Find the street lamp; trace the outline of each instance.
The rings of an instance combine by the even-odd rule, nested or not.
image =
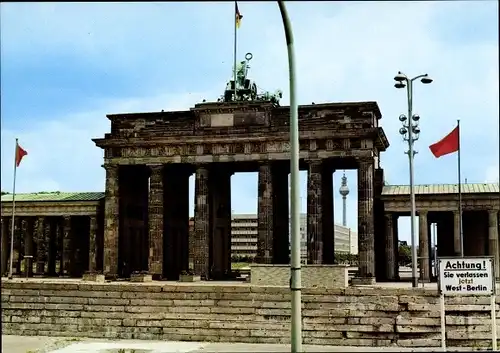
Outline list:
[[[434,81],[427,74],[423,74],[410,79],[406,75],[399,71],[398,73],[394,78],[396,88],[401,89],[407,87],[408,116],[400,115],[399,119],[403,126],[399,131],[404,140],[408,142],[408,151],[404,152],[409,156],[409,171],[410,187],[411,209],[410,215],[411,217],[411,235],[412,257],[412,283],[413,287],[418,287],[417,264],[417,259],[415,225],[416,208],[415,203],[414,178],[414,170],[413,165],[414,157],[417,152],[413,150],[413,144],[419,138],[420,130],[418,123],[421,118],[417,115],[413,115],[413,82],[419,78],[423,84],[429,84]],[[412,118],[409,121],[408,117]]]
[[[290,98],[290,163],[291,187],[290,204],[291,210],[290,214],[291,222],[291,275],[290,279],[291,301],[291,353],[297,353],[302,352],[302,338],[301,285],[301,248],[300,225],[300,209],[299,166],[299,139],[298,116],[298,106],[296,96],[296,72],[294,42],[291,24],[285,5],[283,1],[278,1],[279,8],[283,22],[287,46],[289,70]]]

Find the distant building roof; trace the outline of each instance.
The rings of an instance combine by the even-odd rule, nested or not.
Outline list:
[[[458,194],[458,184],[429,184],[427,185],[415,185],[415,194],[425,195],[426,194]],[[499,193],[500,191],[498,183],[479,183],[475,184],[461,184],[461,191],[463,194],[484,193]],[[383,188],[382,195],[385,196],[410,195],[410,187],[407,185],[385,185]]]
[[[38,193],[16,193],[15,198],[15,202],[57,202],[72,201],[76,202],[85,201],[99,201],[105,197],[105,192],[40,192]],[[12,202],[12,194],[6,194],[1,196],[1,202]]]

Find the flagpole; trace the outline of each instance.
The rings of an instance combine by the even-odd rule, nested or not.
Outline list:
[[[458,152],[457,156],[458,168],[458,198],[459,196],[458,205],[459,218],[460,234],[460,251],[461,257],[464,257],[464,244],[463,237],[462,214],[462,206],[461,183],[461,160],[460,153],[461,155],[460,140],[460,119],[457,119],[458,139]]]
[[[235,1],[234,22],[235,20],[234,27],[234,70],[233,74],[234,84],[234,101],[238,100],[237,99],[237,80],[236,82],[237,76],[237,66],[236,68],[237,62],[237,37],[238,21],[237,16],[238,18],[238,12],[237,1]]]
[[[8,278],[11,279],[13,278],[13,270],[14,248],[14,244],[15,224],[14,220],[15,216],[15,195],[16,177],[17,165],[18,143],[18,138],[16,138],[15,147],[14,167],[13,180],[12,206],[12,212],[11,233],[10,256],[10,260],[9,273]]]

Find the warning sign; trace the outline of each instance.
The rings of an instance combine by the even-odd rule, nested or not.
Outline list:
[[[473,258],[469,257],[463,258],[438,258],[439,278],[439,292],[447,296],[452,295],[480,295],[489,296],[494,294],[495,286],[495,282],[493,270],[493,257]]]

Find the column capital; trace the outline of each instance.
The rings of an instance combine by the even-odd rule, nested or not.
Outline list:
[[[104,164],[100,166],[102,167],[107,171],[111,172],[119,170],[118,169],[119,165],[115,164]]]
[[[357,161],[359,165],[373,165],[375,164],[374,157],[357,157],[356,160]]]
[[[197,164],[196,167],[196,173],[208,173],[209,169],[208,170],[208,165],[206,164]]]
[[[164,165],[160,164],[147,164],[147,166],[150,172],[151,177],[156,176],[161,177],[162,174],[164,169]]]
[[[428,214],[428,210],[418,210],[418,215],[421,216],[427,216]]]
[[[500,210],[494,209],[489,209],[488,212],[489,215],[493,217],[498,215],[499,211]]]
[[[393,220],[393,213],[389,212],[386,212],[385,211],[384,216],[388,222],[389,221],[392,222]]]
[[[164,164],[160,164],[154,163],[155,164],[151,163],[153,164],[146,164],[146,166],[152,170],[155,169],[162,169],[164,166]]]

